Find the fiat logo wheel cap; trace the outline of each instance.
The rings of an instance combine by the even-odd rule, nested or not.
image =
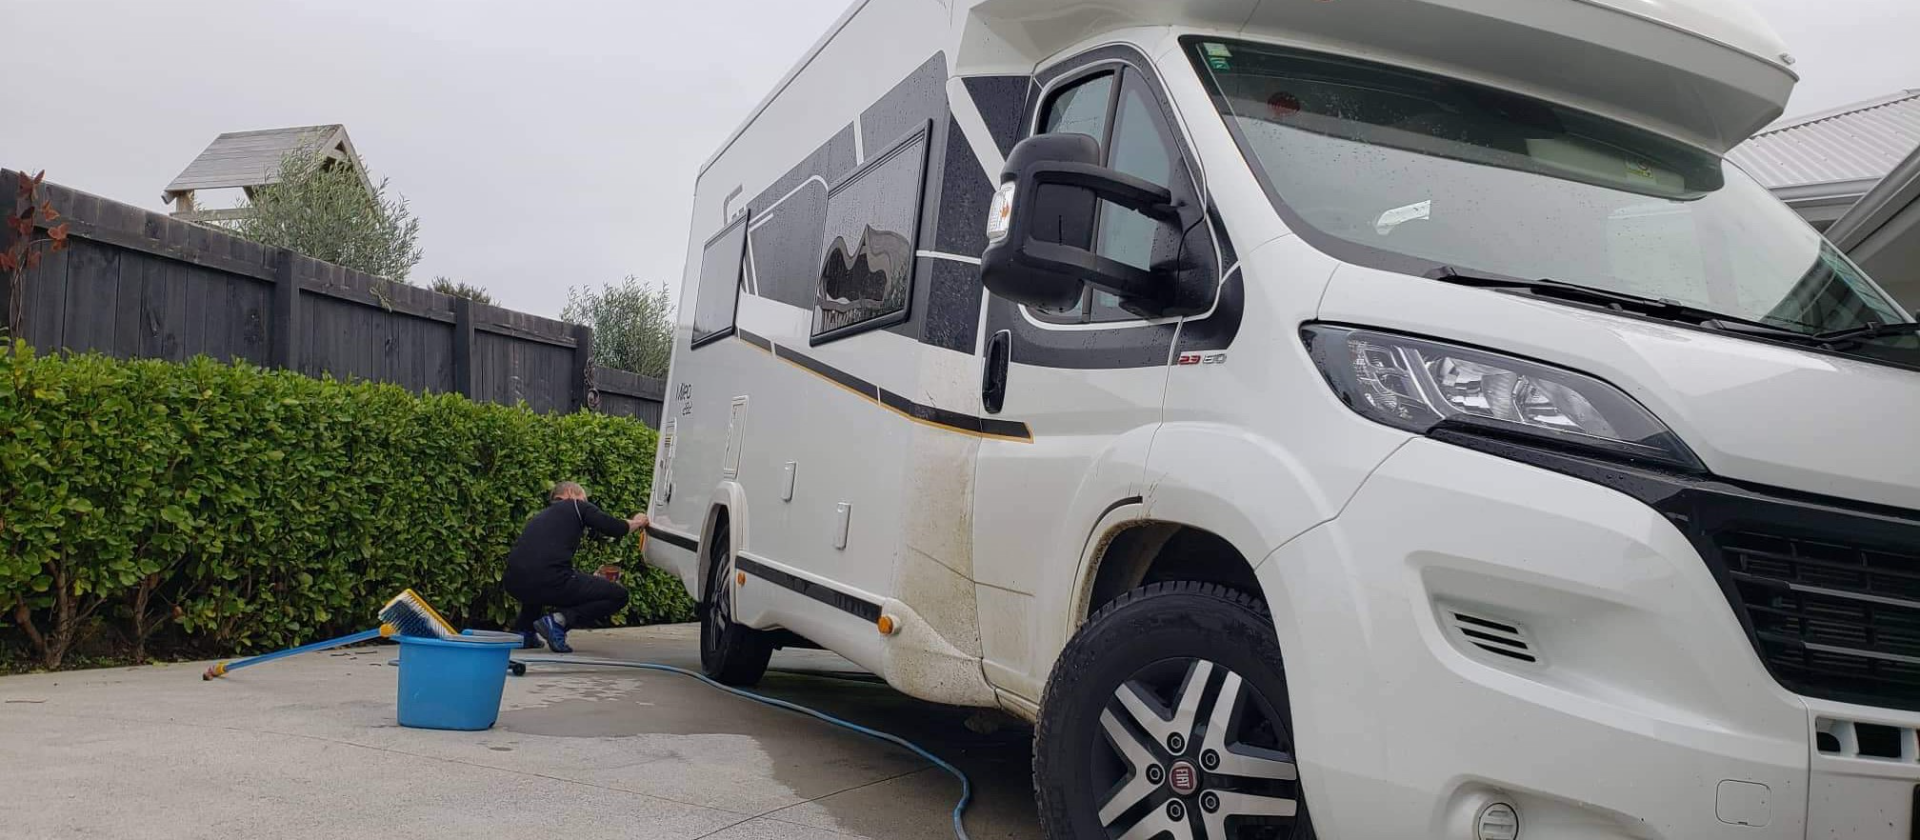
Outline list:
[[[1168,772],[1168,783],[1170,788],[1179,795],[1190,795],[1198,789],[1199,775],[1197,769],[1189,762],[1182,761],[1174,764]]]

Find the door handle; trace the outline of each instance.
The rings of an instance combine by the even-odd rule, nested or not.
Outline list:
[[[982,384],[982,397],[985,410],[989,413],[999,413],[1003,406],[1007,388],[1008,373],[1011,351],[1011,331],[1002,329],[992,336],[986,348]]]

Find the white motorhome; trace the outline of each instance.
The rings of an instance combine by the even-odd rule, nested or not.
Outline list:
[[[753,683],[776,645],[810,642],[838,652],[916,698],[1003,710],[1036,723],[1036,789],[1050,838],[1913,838],[1920,760],[1920,465],[1913,456],[1920,359],[1911,319],[1858,269],[1721,155],[1781,113],[1796,77],[1781,41],[1737,0],[874,0],[851,8],[700,171],[646,552],[701,601],[704,666],[725,682]]]

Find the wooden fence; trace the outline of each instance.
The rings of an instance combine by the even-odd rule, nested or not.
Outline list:
[[[510,404],[523,401],[538,412],[594,410],[660,423],[663,381],[591,364],[592,329],[380,279],[192,223],[48,183],[41,190],[69,225],[71,246],[26,274],[21,337],[40,350],[97,351],[123,358],[157,358],[181,361],[200,354],[320,375],[395,383],[417,392],[456,392],[474,399]],[[14,210],[16,173],[0,169],[0,211]],[[0,310],[4,309],[9,278],[0,272]]]

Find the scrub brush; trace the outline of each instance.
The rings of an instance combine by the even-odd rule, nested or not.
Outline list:
[[[413,590],[409,588],[393,598],[380,610],[379,617],[385,626],[392,626],[398,635],[454,641],[464,640],[461,634],[430,605]]]
[[[428,638],[456,642],[497,643],[509,638],[518,639],[520,634],[480,630],[458,631],[429,604],[413,590],[407,589],[388,602],[378,614],[384,626],[394,628],[394,634],[418,638]]]

